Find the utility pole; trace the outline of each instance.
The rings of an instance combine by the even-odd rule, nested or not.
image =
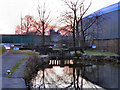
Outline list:
[[[21,35],[22,33],[22,13],[21,16],[21,29],[20,27],[21,31]]]
[[[21,34],[21,46],[23,43],[22,32],[22,13],[21,15],[21,28],[20,26]]]

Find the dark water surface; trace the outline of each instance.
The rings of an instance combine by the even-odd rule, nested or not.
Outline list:
[[[39,71],[37,76],[34,80],[33,78],[33,87],[48,88],[79,88],[84,87],[82,88],[87,88],[91,89],[92,88],[96,89],[101,88],[110,88],[120,90],[120,77],[119,79],[120,71],[120,66],[119,64],[111,63],[101,64],[103,63],[95,65],[87,66],[82,66],[80,65],[76,67],[76,65],[73,66],[75,67],[66,66],[62,67],[58,66],[53,66],[52,68],[48,68]],[[72,60],[71,59],[70,63],[73,64]]]
[[[120,90],[120,64],[116,64],[112,63],[113,64],[110,63],[106,63],[108,64],[100,65],[94,65],[94,67],[92,68],[88,67],[90,68],[86,68],[86,75],[85,75],[87,79],[95,83],[96,83],[101,86],[105,88],[114,88],[112,89],[116,88]]]

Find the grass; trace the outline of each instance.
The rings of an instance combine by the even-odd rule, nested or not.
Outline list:
[[[84,52],[89,55],[97,55],[110,56],[119,56],[119,55],[115,53],[107,52],[95,51],[89,50],[85,50]],[[79,51],[77,51],[77,53],[82,53]],[[72,52],[74,52],[73,50]]]
[[[89,50],[85,50],[85,54],[86,53],[89,55],[98,55],[111,56],[120,56],[118,54],[109,52],[105,52],[97,51]],[[33,55],[37,54],[37,53],[30,50],[23,50],[13,51],[12,49],[12,52],[16,53],[20,53],[24,55]],[[53,50],[60,50],[60,48],[53,48]],[[77,53],[80,53],[80,51],[77,51]],[[69,48],[64,48],[66,50]],[[74,52],[73,50],[72,52]]]
[[[9,50],[15,54],[19,54],[26,55],[32,55],[37,54],[37,53],[30,50]]]
[[[10,50],[12,53],[17,54],[29,55],[33,55],[37,54],[38,55],[37,53],[30,50]],[[11,75],[7,75],[7,77],[12,78],[12,74],[17,70],[15,69],[19,69],[18,68],[23,62],[23,61],[27,59],[28,58],[22,58],[22,60],[21,60],[17,63],[15,64],[11,70]]]
[[[97,55],[110,56],[120,56],[118,54],[109,52],[105,52],[97,51],[89,50],[85,50],[85,54],[86,53],[89,55]],[[60,48],[53,48],[53,50],[60,50]],[[79,51],[77,51],[77,53],[82,53]],[[72,52],[74,52],[73,50]],[[67,51],[67,48],[66,49]]]
[[[60,50],[60,48],[53,48],[53,50]]]
[[[6,50],[4,46],[0,46],[0,55],[2,55]]]
[[[61,49],[68,50],[68,48],[55,48],[54,46],[53,50],[60,50]]]
[[[18,50],[24,55],[32,55],[37,54],[37,53],[30,50]]]
[[[98,55],[111,56],[120,56],[118,54],[109,52],[105,52],[95,51],[86,50],[85,53],[87,53],[89,55]]]
[[[24,61],[28,59],[26,58],[22,58],[23,59],[18,62],[19,63],[14,64],[16,65],[12,67],[14,68],[11,69],[11,75],[7,75],[7,77],[12,78],[12,74],[17,70],[15,69],[19,69],[18,68],[23,62]]]

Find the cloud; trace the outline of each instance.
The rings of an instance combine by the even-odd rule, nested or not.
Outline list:
[[[37,11],[38,1],[40,2],[44,0],[1,0],[0,1],[0,26],[1,28],[0,33],[6,34],[11,33],[15,34],[14,33],[16,24],[17,25],[20,24],[20,21],[21,13],[23,17],[28,14],[32,15],[33,16],[37,17],[38,15]],[[47,2],[48,8],[49,9],[52,11],[51,13],[53,17],[55,17],[59,15],[61,11],[62,12],[64,9],[63,4],[61,0],[45,0]],[[90,12],[91,12],[106,6],[107,5],[109,5],[117,2],[120,0],[93,0],[93,6],[91,8]],[[54,21],[55,23],[55,20]]]

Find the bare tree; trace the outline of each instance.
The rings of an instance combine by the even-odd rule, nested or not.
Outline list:
[[[72,28],[73,26],[73,16],[71,14],[73,13],[71,12],[66,11],[64,12],[60,15],[59,23],[62,24],[66,25],[64,26],[60,28],[59,28],[58,32],[60,32],[64,35],[72,34],[73,32]]]
[[[80,22],[82,22],[82,33],[80,31],[80,36],[82,36],[83,40],[83,42],[89,44],[89,45],[93,45],[94,39],[98,38],[99,37],[98,34],[98,28],[99,30],[102,29],[101,25],[104,21],[108,19],[108,16],[107,18],[103,16],[105,15],[100,14],[103,12],[100,10],[98,11],[93,13],[82,19]],[[80,28],[81,27],[81,23],[79,23]],[[81,34],[83,33],[83,37]],[[100,35],[100,30],[99,33]],[[81,31],[81,28],[80,29]]]
[[[16,34],[29,34],[29,32],[32,32],[36,30],[33,28],[34,18],[32,16],[28,15],[26,15],[23,19],[21,16],[21,24],[16,26]]]
[[[83,25],[85,25],[83,21],[83,18],[89,9],[92,3],[92,2],[91,0],[87,6],[85,6],[85,0],[73,0],[75,1],[71,0],[63,0],[65,4],[66,5],[67,5],[70,11],[65,12],[65,14],[61,16],[63,16],[63,19],[62,20],[64,21],[72,27],[73,38],[74,46],[73,44],[74,48],[76,46],[85,46],[85,31],[89,29],[96,21],[98,19],[97,15],[95,18],[95,15],[92,19],[91,17],[92,22],[88,24],[86,24],[86,27],[83,27]],[[76,41],[77,43],[77,44],[75,43]]]
[[[43,46],[45,43],[45,30],[47,29],[48,25],[48,24],[50,21],[50,12],[47,12],[47,7],[46,9],[45,2],[42,6],[38,5],[38,9],[36,10],[38,10],[39,18],[42,28],[42,32],[43,40]]]
[[[66,19],[62,19],[65,21],[70,24],[68,25],[71,26],[73,35],[73,43],[74,41],[73,46],[75,47],[76,46],[75,43],[75,38],[76,24],[76,14],[77,8],[78,0],[76,2],[68,0],[64,0],[64,2],[68,7],[70,10],[69,12],[66,12],[64,16]],[[68,22],[68,20],[69,20],[69,21]]]

